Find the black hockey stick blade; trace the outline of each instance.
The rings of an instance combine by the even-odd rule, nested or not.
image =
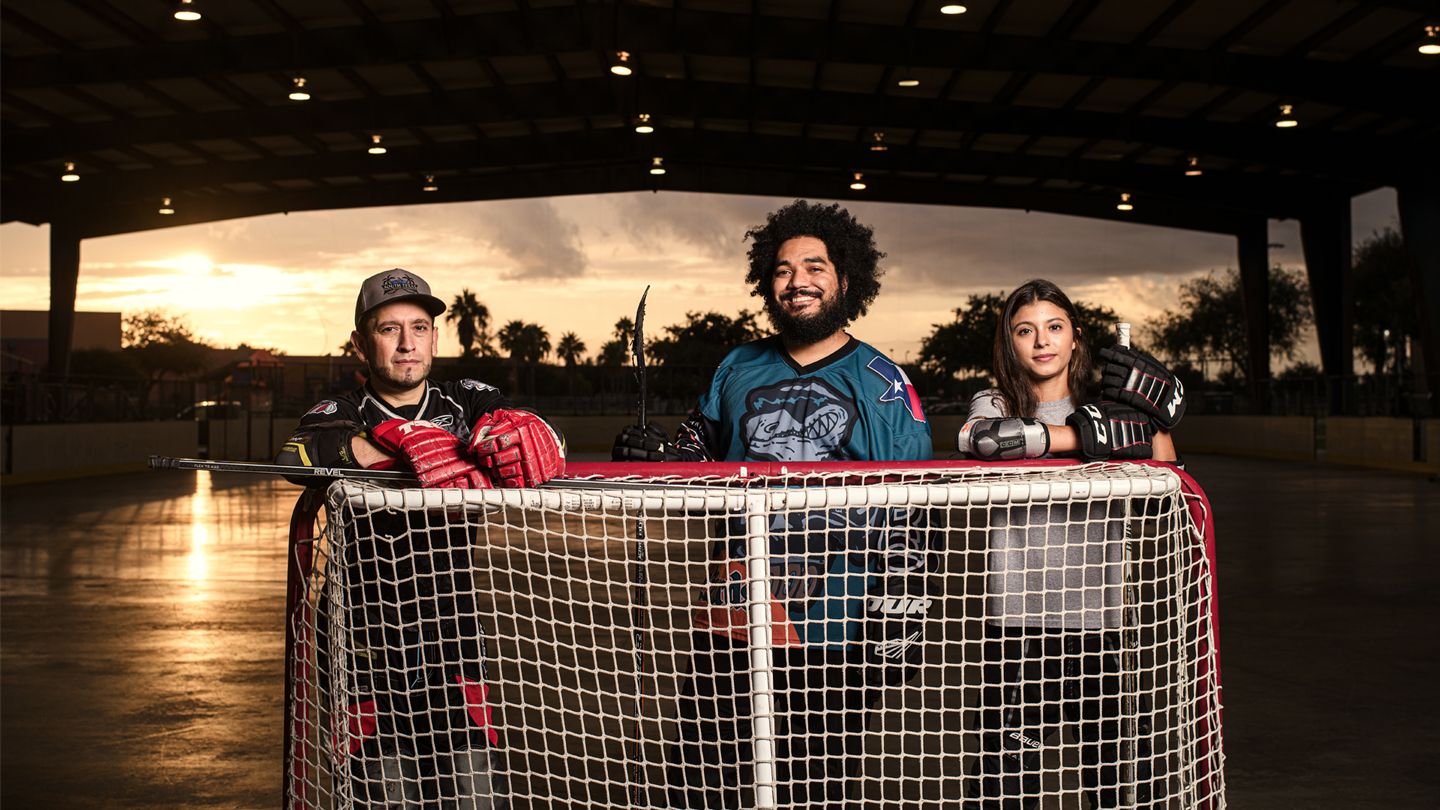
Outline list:
[[[646,426],[646,373],[644,352],[643,325],[646,299],[648,295],[649,285],[647,285],[638,306],[635,320],[632,350],[634,358],[639,397],[638,402],[638,427],[643,431]]]

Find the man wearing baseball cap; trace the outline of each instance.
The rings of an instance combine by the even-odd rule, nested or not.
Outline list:
[[[564,451],[559,432],[535,414],[512,408],[496,388],[474,379],[438,383],[428,379],[437,347],[436,317],[447,309],[443,301],[432,295],[428,283],[415,273],[396,268],[372,276],[363,282],[357,299],[351,345],[369,370],[369,380],[354,392],[316,404],[302,419],[296,433],[277,456],[277,463],[316,467],[389,468],[399,465],[413,468],[423,487],[537,486],[564,471]]]
[[[472,581],[473,528],[461,522],[436,527],[420,512],[379,513],[337,547],[331,564],[343,568],[345,618],[352,639],[328,642],[354,646],[353,670],[329,681],[347,685],[333,709],[348,721],[349,776],[358,806],[458,802],[458,807],[498,810],[507,804],[499,732],[490,725],[484,662],[485,646]],[[277,463],[315,468],[413,468],[422,487],[534,487],[564,472],[564,442],[558,431],[533,413],[512,408],[496,388],[479,381],[437,382],[428,379],[437,346],[435,318],[447,308],[420,276],[397,267],[364,280],[357,298],[352,346],[369,369],[369,379],[355,391],[314,405],[277,456]]]

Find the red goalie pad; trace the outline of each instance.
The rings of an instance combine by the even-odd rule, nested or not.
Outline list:
[[[525,411],[501,410],[485,415],[475,423],[470,449],[480,467],[489,471],[499,485],[505,487],[534,487],[562,474],[565,468],[564,453],[556,434],[540,417]]]

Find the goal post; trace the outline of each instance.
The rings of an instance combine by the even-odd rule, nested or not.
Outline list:
[[[910,462],[905,463],[571,464],[568,481],[515,490],[397,489],[348,480],[305,493],[292,520],[287,644],[285,808],[495,808],[681,806],[689,801],[720,807],[790,807],[842,789],[853,807],[994,805],[1053,807],[1136,806],[1206,810],[1225,806],[1215,619],[1213,527],[1203,493],[1189,477],[1161,464]],[[933,599],[919,636],[924,662],[899,685],[844,680],[862,664],[844,632],[858,624],[877,556],[902,552],[922,532]],[[810,766],[806,758],[843,749],[839,771]],[[817,621],[805,611],[819,604],[850,605]],[[728,548],[731,564],[715,575],[711,558]]]

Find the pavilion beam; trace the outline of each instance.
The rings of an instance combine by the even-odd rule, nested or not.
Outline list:
[[[48,319],[48,372],[52,374],[68,375],[74,333],[75,311],[80,263],[80,231],[68,222],[51,223],[49,251],[50,269],[50,307]]]
[[[1313,308],[1323,372],[1330,385],[1332,411],[1343,412],[1344,389],[1353,373],[1353,327],[1354,311],[1351,272],[1352,248],[1350,199],[1345,197],[1316,200],[1311,210],[1300,220],[1302,245],[1312,294]]]
[[[1370,187],[1306,177],[1254,177],[1244,173],[1214,173],[1204,178],[1185,178],[1169,167],[1120,162],[923,147],[879,152],[855,148],[853,142],[713,131],[664,130],[642,141],[673,164],[687,162],[722,167],[742,165],[798,166],[845,175],[854,171],[878,174],[899,172],[928,173],[943,165],[946,173],[1032,178],[1056,177],[1218,208],[1252,211],[1273,218],[1299,217],[1305,200],[1321,195],[1364,193]],[[219,162],[191,166],[107,174],[88,179],[83,191],[48,180],[11,181],[0,203],[4,218],[43,221],[65,215],[82,196],[87,206],[128,206],[152,197],[173,196],[192,190],[248,182],[278,182],[361,175],[410,173],[418,176],[455,171],[553,165],[555,155],[564,155],[570,165],[632,160],[643,139],[625,127],[587,132],[552,133],[524,138],[493,139],[480,151],[470,142],[427,144],[374,157],[357,150],[322,155]]]
[[[410,181],[190,199],[171,216],[156,216],[150,208],[103,206],[71,210],[69,215],[84,218],[86,238],[292,211],[331,210],[365,207],[658,190],[888,202],[1004,208],[1045,212],[1230,235],[1234,235],[1255,214],[1161,199],[1152,200],[1130,212],[1116,211],[1112,194],[992,186],[896,177],[880,178],[865,192],[848,192],[831,172],[772,167],[714,166],[668,162],[664,178],[654,178],[644,170],[649,160],[633,158],[626,161],[600,165],[570,166],[439,178],[440,191],[423,193],[419,182]]]
[[[1237,234],[1238,260],[1241,284],[1241,293],[1248,353],[1247,380],[1255,412],[1267,413],[1269,409],[1269,384],[1271,375],[1270,356],[1268,219],[1258,217],[1249,220]]]

